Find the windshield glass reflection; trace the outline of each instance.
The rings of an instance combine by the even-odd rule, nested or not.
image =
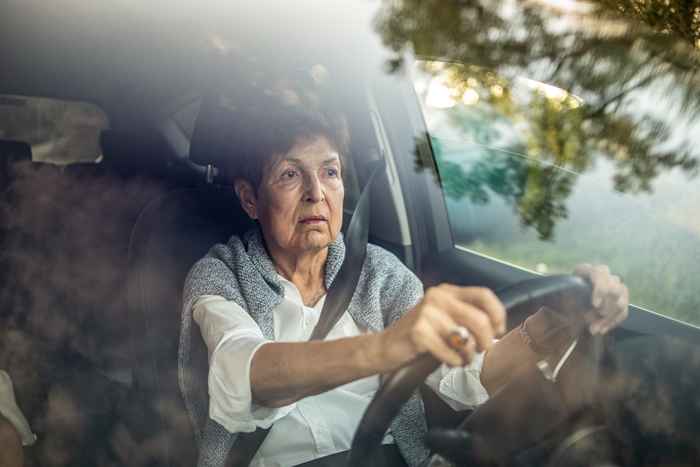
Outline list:
[[[700,154],[700,79],[698,72],[697,28],[700,10],[685,16],[671,7],[655,16],[608,2],[589,3],[501,2],[406,2],[386,4],[375,22],[384,42],[396,52],[392,70],[410,72],[421,105],[449,214],[456,245],[545,273],[568,271],[578,261],[601,261],[621,273],[629,285],[635,303],[690,322],[700,323],[700,300],[691,294],[700,248],[698,165]]]

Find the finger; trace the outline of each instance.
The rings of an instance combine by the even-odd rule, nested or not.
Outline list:
[[[428,303],[425,308],[424,315],[425,319],[429,321],[432,328],[447,342],[449,342],[449,338],[456,328],[461,325],[453,319],[450,314],[443,309]],[[470,335],[464,347],[457,349],[448,344],[447,347],[459,353],[463,360],[462,364],[465,365],[473,360],[476,350],[476,340]]]
[[[610,321],[602,327],[601,332],[604,334],[608,332],[612,329],[616,327],[628,317],[629,311],[629,293],[626,287],[625,287],[622,295],[618,299],[616,303],[616,307],[617,311]]]
[[[460,325],[453,319],[449,313],[444,310],[444,303],[435,303],[433,300],[433,303],[428,303],[424,308],[424,318],[428,321],[429,325],[435,329],[437,333],[445,338],[451,333]]]
[[[577,265],[574,270],[574,274],[585,277],[588,277],[593,267],[591,264],[587,263],[583,263],[578,265]]]
[[[606,284],[601,285],[604,294],[603,303],[597,311],[601,317],[610,317],[610,322],[627,306],[628,294],[628,288],[623,284],[618,276],[612,275],[607,280]]]
[[[598,265],[594,266],[586,264],[578,266],[575,270],[576,273],[590,282],[592,288],[591,303],[594,308],[598,308],[602,305],[608,286],[610,272],[608,267],[603,265]]]
[[[427,304],[424,310],[424,318],[428,323],[443,339],[446,343],[446,346],[459,354],[462,359],[462,366],[471,361],[473,357],[473,351],[476,345],[473,338],[468,338],[466,344],[460,348],[456,348],[449,344],[449,339],[459,324],[453,320],[451,316],[441,308],[436,307],[431,304]],[[468,348],[472,349],[471,353]]]
[[[421,343],[421,347],[425,348],[429,352],[438,360],[450,366],[459,366],[463,364],[462,356],[456,351],[450,348],[446,343],[443,336],[432,326],[427,322],[424,321],[416,325],[414,329],[414,339]]]
[[[598,307],[600,304],[599,298],[597,297],[595,289],[596,285],[594,278],[594,274],[595,268],[592,264],[586,263],[577,265],[574,269],[574,274],[575,274],[585,279],[590,283],[591,287],[591,303],[594,308]]]
[[[618,326],[621,323],[626,320],[629,314],[629,310],[628,306],[624,308],[624,310],[619,314],[618,314],[613,323],[609,328],[604,331],[606,332],[611,329]]]
[[[600,310],[595,310],[594,315],[595,313],[596,318],[592,322],[589,328],[592,334],[602,334],[606,332],[605,330],[609,328],[613,323],[615,319],[616,315],[614,312],[605,312],[606,314],[601,317]],[[609,309],[612,307],[603,305],[604,309]]]
[[[597,319],[591,327],[591,332],[604,334],[614,327],[626,318],[628,314],[629,296],[628,290],[623,284],[621,287],[612,294],[608,295],[603,305],[600,310],[596,310],[601,318]]]
[[[604,332],[604,330],[612,324],[618,312],[616,303],[617,299],[616,297],[614,301],[611,297],[607,295],[603,297],[603,301],[598,308],[591,311],[592,316],[590,330],[592,334],[600,334]]]
[[[503,334],[506,330],[506,311],[504,305],[492,290],[482,287],[462,287],[446,284],[446,289],[451,291],[458,299],[472,305],[486,313],[490,320],[493,328],[498,334]]]
[[[629,293],[627,287],[623,285],[618,276],[612,276],[611,282],[611,286],[606,297],[606,311],[613,319],[627,308],[629,296]]]
[[[494,338],[494,331],[490,318],[485,312],[469,303],[457,298],[459,295],[454,287],[446,287],[442,286],[433,293],[431,299],[443,310],[450,315],[453,320],[459,325],[466,327],[477,342],[477,350],[482,351],[488,349],[492,345]]]
[[[626,319],[626,315],[620,314],[615,317],[611,322],[607,323],[601,327],[600,331],[600,334],[606,334],[617,326]]]
[[[488,315],[478,308],[468,303],[459,300],[450,295],[444,297],[444,308],[458,325],[462,325],[468,329],[476,341],[478,351],[483,351],[489,349],[493,343],[495,335],[492,323]]]
[[[592,297],[591,302],[594,308],[600,308],[604,302],[610,286],[609,282],[610,280],[610,272],[607,266],[595,266],[591,271],[590,279],[593,287]]]
[[[619,276],[611,274],[607,279],[607,283],[601,284],[601,286],[604,290],[605,295],[610,299],[609,302],[611,302],[613,310],[614,310],[621,295],[623,295],[626,288],[623,284]]]
[[[618,299],[616,304],[619,309],[622,310],[627,311],[627,310],[629,306],[629,289],[625,286],[623,284],[623,290]]]
[[[426,294],[429,304],[449,315],[456,325],[465,326],[470,332],[477,343],[477,347],[480,351],[488,349],[492,345],[494,338],[494,331],[489,317],[486,313],[470,304],[457,298],[457,293],[454,286],[445,286],[443,285],[432,289]],[[450,328],[447,332],[453,331]]]

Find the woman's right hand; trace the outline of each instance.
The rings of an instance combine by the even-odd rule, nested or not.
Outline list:
[[[462,366],[467,364],[473,359],[475,352],[488,350],[496,337],[504,333],[506,320],[504,306],[490,289],[479,287],[462,287],[449,284],[441,284],[427,290],[420,303],[384,331],[381,336],[384,355],[392,367],[398,368],[422,353],[429,352],[439,360],[450,366]],[[471,336],[462,349],[456,349],[448,344],[448,338],[460,326],[466,328]]]

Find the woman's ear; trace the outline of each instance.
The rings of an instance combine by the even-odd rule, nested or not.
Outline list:
[[[252,220],[258,220],[256,191],[250,182],[244,179],[238,178],[234,180],[234,189],[238,198],[242,208]]]

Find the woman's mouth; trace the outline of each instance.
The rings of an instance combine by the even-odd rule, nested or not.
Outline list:
[[[323,216],[309,216],[301,219],[299,222],[303,224],[316,224],[323,223],[327,222],[327,219]]]

